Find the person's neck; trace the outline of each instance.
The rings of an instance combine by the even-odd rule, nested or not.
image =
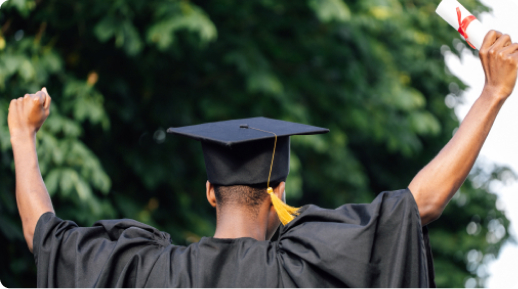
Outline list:
[[[261,212],[254,217],[250,217],[252,215],[247,208],[239,207],[233,207],[231,208],[224,208],[220,211],[217,212],[217,226],[214,238],[222,238],[229,239],[248,237],[261,241],[266,240],[267,225],[267,221],[261,222]]]

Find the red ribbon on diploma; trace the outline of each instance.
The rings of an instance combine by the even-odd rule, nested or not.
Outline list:
[[[470,23],[474,20],[476,20],[476,17],[472,15],[471,15],[467,17],[462,20],[460,8],[458,7],[456,8],[458,19],[459,27],[458,31],[465,39],[468,44],[474,49],[476,49],[468,40],[468,36],[466,32],[467,29]]]

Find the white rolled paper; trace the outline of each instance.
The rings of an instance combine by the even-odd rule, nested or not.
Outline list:
[[[459,29],[459,22],[457,12],[457,8],[459,8],[461,12],[461,22],[467,17],[472,15],[469,11],[456,0],[443,0],[436,9],[436,13],[440,16],[454,28],[457,30]],[[468,37],[467,40],[468,41],[480,51],[481,46],[486,35],[491,30],[485,27],[479,20],[475,19],[466,27],[465,26],[465,31]]]

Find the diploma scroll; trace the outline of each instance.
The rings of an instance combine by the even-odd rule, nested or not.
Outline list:
[[[437,8],[436,13],[440,16],[461,34],[472,47],[480,50],[482,44],[485,37],[489,30],[456,0],[443,0]]]

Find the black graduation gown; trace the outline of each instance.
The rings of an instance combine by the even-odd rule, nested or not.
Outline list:
[[[433,267],[426,231],[423,235],[418,209],[411,193],[408,189],[381,193],[371,204],[346,204],[334,210],[323,209],[313,205],[303,207],[301,214],[281,230],[277,241],[260,241],[250,238],[226,239],[205,238],[188,246],[171,245],[170,235],[147,225],[129,219],[98,221],[91,227],[78,227],[74,222],[61,220],[52,213],[43,214],[37,224],[34,239],[34,254],[37,266],[37,287],[428,287],[433,286]]]

